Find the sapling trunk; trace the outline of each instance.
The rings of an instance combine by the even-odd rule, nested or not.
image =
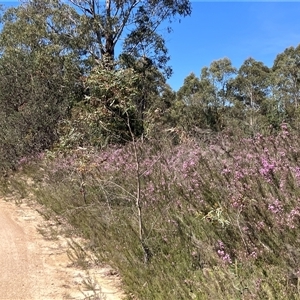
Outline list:
[[[135,137],[133,132],[131,128],[128,113],[127,115],[127,124],[131,136],[134,149],[135,162],[136,166],[136,200],[135,205],[137,210],[138,224],[138,235],[144,254],[144,263],[148,263],[151,257],[151,252],[145,241],[145,233],[143,228],[144,228],[142,211],[141,194],[141,177],[142,175],[140,171],[140,163],[139,159],[137,146]]]

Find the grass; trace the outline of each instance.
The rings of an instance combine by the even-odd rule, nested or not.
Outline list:
[[[300,155],[299,134],[288,130],[284,123],[281,131],[276,135],[239,139],[222,134],[212,143],[201,144],[191,141],[176,146],[169,141],[150,141],[99,150],[93,149],[78,149],[67,153],[55,152],[46,154],[42,158],[20,166],[18,172],[6,180],[6,192],[17,190],[22,197],[31,194],[49,210],[47,214],[64,219],[76,229],[76,233],[88,239],[87,251],[92,251],[99,261],[108,263],[120,273],[128,298],[143,299],[299,299],[300,253],[298,230],[300,223]],[[80,260],[84,263],[83,249],[75,248]],[[30,178],[33,184],[29,185],[23,178]],[[140,212],[137,206],[136,199],[140,199]]]

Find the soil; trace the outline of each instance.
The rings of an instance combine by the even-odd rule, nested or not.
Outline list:
[[[75,264],[71,261],[69,253],[70,249],[67,238],[61,235],[57,235],[50,239],[40,232],[46,232],[50,225],[30,204],[22,202],[17,205],[13,202],[7,202],[0,198],[0,299],[9,300],[51,300],[74,299],[97,299],[118,300],[124,298],[121,288],[121,282],[119,276],[108,266],[101,266],[93,264],[88,268],[88,272]],[[94,291],[85,282],[90,282],[93,287]]]

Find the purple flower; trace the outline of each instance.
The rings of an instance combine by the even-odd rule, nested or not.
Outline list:
[[[268,205],[268,210],[272,212],[273,214],[277,214],[282,212],[283,211],[283,207],[281,203],[277,198],[273,203]]]
[[[219,240],[218,243],[218,247],[219,249],[217,251],[218,256],[221,258],[224,263],[231,264],[232,262],[232,261],[229,254],[225,252],[225,247],[223,242]]]

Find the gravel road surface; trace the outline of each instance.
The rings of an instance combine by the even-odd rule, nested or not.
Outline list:
[[[87,275],[85,271],[78,268],[73,267],[68,257],[67,252],[68,244],[63,238],[56,240],[47,240],[37,231],[37,227],[43,222],[43,218],[31,207],[25,204],[17,206],[13,203],[4,201],[0,198],[0,300],[51,300],[74,299],[86,299],[90,292],[85,290],[83,282]],[[110,274],[113,274],[109,268],[101,267],[91,270],[89,270],[101,288],[101,299],[113,300],[122,299],[122,294],[119,287],[120,285],[119,278]]]

